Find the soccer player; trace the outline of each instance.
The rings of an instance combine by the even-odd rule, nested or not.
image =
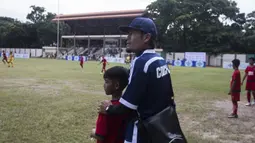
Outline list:
[[[10,67],[10,63],[13,68],[14,57],[13,52],[10,52],[9,58],[8,61],[8,67]]]
[[[131,58],[129,54],[126,58],[125,62],[127,63],[125,64],[129,64],[131,60]]]
[[[125,142],[130,143],[143,143],[151,141],[162,143],[168,142],[175,143],[185,143],[187,142],[181,130],[175,108],[174,96],[169,68],[165,60],[154,51],[157,34],[157,29],[154,23],[150,18],[138,17],[133,20],[129,26],[121,27],[120,30],[128,34],[127,41],[127,52],[134,52],[136,56],[131,65],[128,85],[123,95],[121,96],[119,105],[112,105],[112,103],[108,101],[102,102],[98,109],[99,112],[108,115],[121,115],[132,112],[137,112],[139,119],[135,119],[130,120],[126,130]],[[174,116],[169,117],[169,113]],[[149,119],[155,119],[153,121]],[[148,122],[149,120],[153,122]]]
[[[80,55],[80,65],[82,69],[83,67],[84,60],[83,56]]]
[[[247,66],[247,67],[245,71],[245,74],[242,81],[242,86],[244,82],[244,81],[246,78],[247,76],[246,86],[247,94],[247,98],[248,104],[247,102],[246,106],[251,106],[251,93],[253,94],[254,100],[253,104],[255,104],[255,68],[254,63],[255,59],[251,57],[250,59],[249,57],[249,64],[251,65]]]
[[[228,94],[232,96],[231,97],[233,105],[233,112],[227,117],[232,118],[238,118],[237,109],[238,111],[238,101],[240,101],[241,84],[241,75],[239,69],[238,69],[240,64],[240,60],[236,59],[235,58],[232,62],[233,67],[234,71],[232,75],[232,79],[230,85],[230,90]]]
[[[104,56],[103,56],[101,61],[100,64],[103,63],[102,66],[101,74],[103,74],[106,70],[106,64],[108,64],[108,63]]]
[[[3,49],[2,54],[3,58],[2,61],[4,64],[8,63],[7,57],[5,51]]]
[[[118,116],[107,115],[99,113],[98,118],[96,124],[96,129],[92,129],[91,137],[97,140],[97,143],[124,143],[124,139],[126,123],[125,121],[128,116],[126,115],[116,115]],[[104,86],[105,94],[107,95],[111,95],[112,97],[111,104],[114,105],[118,105],[120,104],[119,100],[122,96],[122,92],[127,85],[128,83],[128,79],[129,73],[128,75],[128,70],[123,67],[117,66],[116,66],[107,70],[104,74]]]

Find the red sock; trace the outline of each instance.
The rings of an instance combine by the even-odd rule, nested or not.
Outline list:
[[[238,102],[236,101],[232,101],[233,105],[233,114],[237,115],[238,106]]]
[[[251,96],[251,92],[249,91],[247,91],[247,100],[249,104],[250,102]]]

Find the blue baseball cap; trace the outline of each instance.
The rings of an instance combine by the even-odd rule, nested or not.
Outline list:
[[[132,29],[141,31],[147,34],[147,33],[151,34],[152,37],[156,38],[157,36],[157,29],[155,23],[149,18],[142,17],[138,17],[136,18],[127,26],[120,26],[119,29],[121,31],[127,33]]]

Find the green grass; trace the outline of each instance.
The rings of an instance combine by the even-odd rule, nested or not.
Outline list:
[[[59,60],[37,59],[31,59],[23,60],[15,59],[15,68],[7,68],[6,65],[0,64],[0,143],[24,143],[47,143],[51,142],[68,143],[90,143],[89,133],[95,125],[97,114],[96,108],[99,102],[110,98],[104,95],[103,86],[103,80],[100,71],[101,66],[96,62],[86,62],[84,69],[81,69],[78,62]],[[227,94],[232,71],[219,68],[193,68],[171,67],[172,80],[174,88],[178,114],[180,119],[181,125],[190,143],[231,142],[255,142],[255,136],[248,136],[255,131],[255,116],[250,114],[251,110],[243,106],[242,101],[239,109],[243,111],[238,120],[230,120],[226,118],[227,114],[231,111],[231,105]],[[245,101],[244,92],[241,100]],[[109,67],[116,65],[110,63]]]

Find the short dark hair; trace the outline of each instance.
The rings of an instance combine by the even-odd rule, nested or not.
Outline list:
[[[232,63],[235,67],[239,67],[240,63],[240,60],[238,59],[234,59],[232,62]]]
[[[156,48],[156,37],[152,36],[151,37],[148,43],[151,48]],[[142,36],[146,34],[147,33],[145,33],[142,31],[141,30]]]
[[[128,83],[129,73],[128,69],[125,68],[120,66],[115,66],[111,68],[110,68],[105,72],[103,77],[106,78],[110,79],[111,80],[117,80],[119,83],[120,89],[118,90],[122,90],[120,91],[124,90]]]
[[[254,57],[250,57],[249,60],[255,61],[255,58]]]

